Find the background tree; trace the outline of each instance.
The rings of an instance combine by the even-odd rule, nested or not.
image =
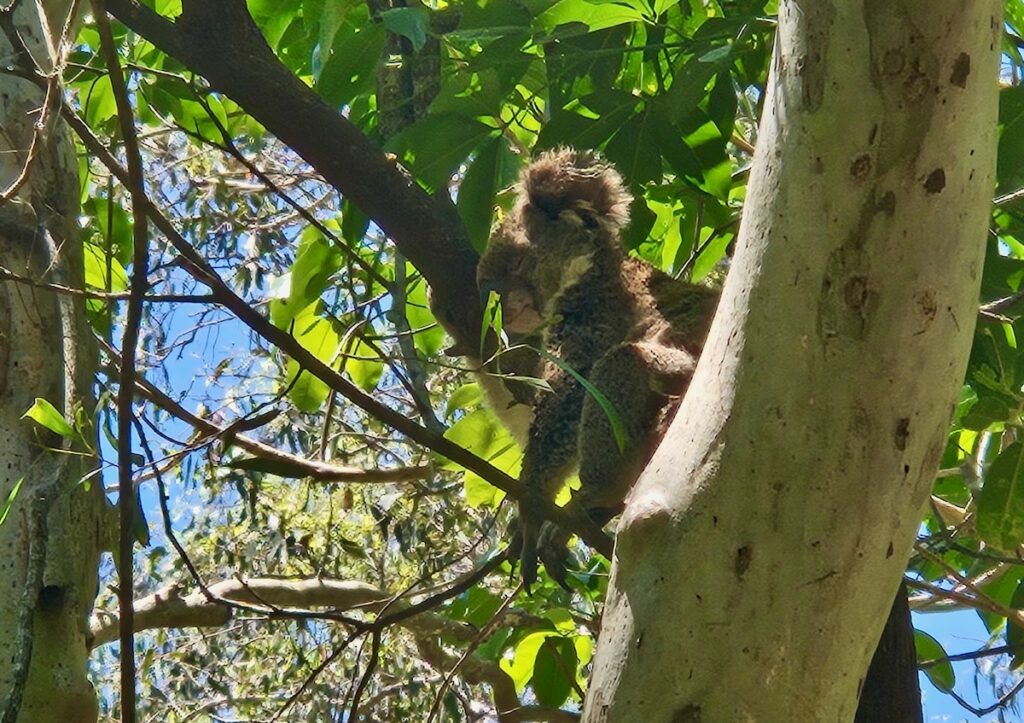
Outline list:
[[[104,585],[90,632],[102,710],[121,705],[172,720],[198,717],[300,718],[570,720],[581,707],[607,583],[608,561],[590,551],[604,542],[586,528],[569,595],[545,578],[532,598],[518,592],[503,558],[504,491],[515,495],[518,453],[451,357],[426,305],[426,280],[455,317],[458,337],[475,340],[482,325],[472,270],[492,220],[509,201],[508,186],[531,150],[563,143],[601,149],[625,174],[637,199],[627,240],[633,252],[683,278],[718,284],[732,254],[775,30],[774,3],[568,0],[447,4],[207,0],[137,2],[112,0],[113,42],[102,42],[100,12],[85,25],[64,75],[70,101],[60,109],[80,140],[86,285],[94,294],[86,308],[106,361],[97,378],[102,459],[133,466],[138,520],[122,531],[143,543],[135,557],[134,650],[139,666],[137,701],[117,681],[117,605]],[[1011,668],[1019,629],[1015,458],[1020,399],[1014,327],[1021,263],[1013,191],[1018,188],[1017,6],[1007,10],[999,178],[1002,189],[982,276],[982,322],[925,524],[909,566],[914,605],[981,609],[993,639],[981,652],[997,699],[1018,685]],[[132,446],[117,426],[132,420],[113,401],[124,384],[123,336],[138,326]],[[934,640],[919,639],[932,679],[952,690],[954,667]],[[942,77],[943,89],[958,78],[995,86],[994,70],[980,60]],[[880,588],[863,617],[879,629],[891,590]],[[139,323],[126,316],[129,279],[146,294]],[[40,274],[10,269],[4,289],[28,287]],[[860,105],[834,119],[834,135],[850,144],[838,123],[864,119]],[[895,25],[942,21],[921,7]],[[148,275],[139,275],[138,237],[148,242]],[[862,663],[873,642],[865,634],[849,657]],[[984,150],[979,142],[976,183],[984,197]],[[691,570],[671,582],[681,590],[691,583]],[[103,579],[116,583],[110,561],[103,562]],[[830,602],[812,587],[807,604]],[[15,72],[46,81],[22,62]],[[789,547],[772,555],[785,570]],[[973,133],[985,114],[971,107]],[[931,240],[939,258],[953,247]],[[842,15],[836,28],[863,22]],[[792,501],[794,516],[812,500]]]
[[[100,547],[103,541],[102,498],[96,466],[96,435],[92,383],[96,357],[81,295],[54,294],[52,285],[83,289],[83,258],[76,225],[79,189],[73,142],[59,116],[63,59],[74,33],[69,21],[74,3],[57,1],[43,7],[32,3],[10,3],[0,10],[0,49],[5,61],[39,76],[40,83],[9,73],[0,74],[0,259],[4,267],[0,280],[0,546],[0,617],[4,621],[0,638],[0,718],[3,722],[44,720],[95,721],[96,696],[86,676],[88,620],[96,590]],[[5,281],[13,271],[39,282],[36,286]]]

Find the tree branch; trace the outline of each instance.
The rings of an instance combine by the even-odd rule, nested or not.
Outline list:
[[[473,343],[479,334],[481,313],[475,287],[476,256],[456,209],[446,195],[430,196],[388,155],[279,61],[240,0],[186,0],[181,17],[172,22],[134,0],[107,0],[109,11],[120,21],[195,72],[205,77],[214,89],[230,97],[285,144],[290,147],[376,223],[431,284],[438,304],[452,312],[451,326]]]

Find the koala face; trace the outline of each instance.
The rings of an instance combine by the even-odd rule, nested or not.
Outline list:
[[[512,228],[512,224],[507,222],[493,236],[478,266],[477,273],[477,282],[482,302],[486,303],[489,294],[492,290],[499,295],[502,308],[503,328],[513,333],[528,335],[539,329],[543,321],[542,313],[544,306],[535,289],[534,276],[536,257],[535,251],[525,239]]]
[[[623,254],[617,233],[627,221],[631,198],[617,172],[595,154],[563,148],[548,152],[526,169],[521,177],[519,200],[514,210],[495,232],[478,267],[478,286],[483,296],[493,290],[501,296],[504,326],[512,332],[528,334],[538,330],[546,319],[551,320],[558,299],[590,270],[596,258],[617,259]]]

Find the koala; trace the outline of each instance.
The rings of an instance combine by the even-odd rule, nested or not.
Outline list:
[[[519,357],[517,374],[542,378],[551,391],[529,387],[520,391],[504,383],[490,395],[507,397],[528,425],[521,476],[527,494],[518,502],[521,575],[528,586],[536,580],[539,555],[550,575],[564,585],[567,533],[541,517],[537,500],[552,500],[568,476],[578,467],[581,485],[571,501],[603,526],[621,511],[624,499],[650,457],[689,382],[717,304],[718,293],[706,287],[681,282],[642,261],[628,256],[620,241],[620,232],[628,222],[631,198],[618,172],[595,153],[562,148],[543,153],[522,172],[515,207],[493,234],[478,266],[478,285],[484,299],[491,290],[501,296],[503,327],[512,338],[543,352]],[[611,413],[575,376],[585,378],[611,405]]]

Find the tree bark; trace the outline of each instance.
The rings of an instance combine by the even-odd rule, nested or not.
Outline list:
[[[901,583],[867,672],[855,717],[855,723],[919,723],[923,721],[914,632],[905,583]]]
[[[40,396],[74,421],[76,409],[87,421],[93,417],[92,386],[95,358],[81,300],[10,282],[0,282],[0,509],[18,485],[19,490],[0,529],[0,690],[0,721],[89,723],[97,718],[96,697],[86,675],[88,621],[98,582],[97,572],[101,532],[102,491],[93,456],[79,446],[69,455],[66,441],[21,417]],[[83,259],[75,237],[79,192],[74,144],[45,102],[38,86],[4,73],[0,79],[0,193],[10,191],[11,199],[0,205],[0,263],[18,274],[83,287]],[[71,2],[45,2],[48,22],[42,22],[37,3],[21,3],[1,20],[0,55],[22,65],[34,62],[54,67],[53,42],[60,36]],[[31,57],[9,43],[17,36]],[[95,429],[83,434],[96,449]],[[20,186],[14,182],[27,171]]]
[[[1001,4],[995,0],[938,4],[918,0],[811,3],[782,2],[774,61],[737,251],[713,328],[686,398],[658,452],[635,487],[619,527],[611,584],[584,719],[590,721],[850,720],[928,495],[970,349],[993,181]]]

